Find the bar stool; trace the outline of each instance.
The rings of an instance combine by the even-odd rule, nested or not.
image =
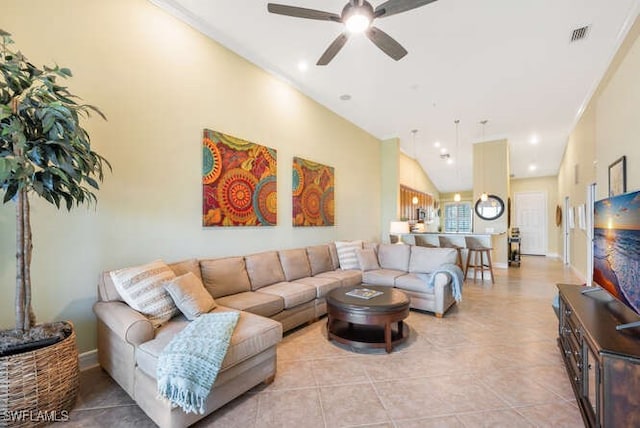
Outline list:
[[[439,246],[429,243],[425,237],[420,235],[415,235],[414,237],[415,241],[415,245],[418,246],[432,248],[436,248]]]
[[[464,267],[462,261],[462,253],[461,251],[464,247],[458,245],[454,243],[448,238],[443,236],[439,236],[439,243],[441,248],[452,248],[456,249],[457,253],[457,260],[456,264],[464,271]]]
[[[494,285],[495,282],[490,253],[493,249],[491,248],[483,246],[475,237],[465,237],[465,241],[468,251],[467,260],[464,278],[466,280],[468,274],[469,268],[473,268],[474,272],[474,282],[476,281],[477,273],[480,270],[482,280],[484,281],[484,272],[489,271],[491,276],[491,280]],[[486,261],[484,260],[486,255]],[[473,258],[473,264],[471,263]]]

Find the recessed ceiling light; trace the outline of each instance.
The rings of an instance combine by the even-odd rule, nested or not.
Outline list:
[[[448,158],[447,160],[447,164],[450,165],[454,163],[452,162],[454,162],[452,158]]]
[[[447,153],[447,149],[444,147],[440,149],[440,153],[442,154],[446,154]]]
[[[434,147],[439,148],[441,145],[442,144],[438,141],[437,140],[434,144]]]
[[[535,164],[531,164],[530,166],[529,164],[529,171],[536,171],[537,167]]]
[[[347,94],[344,94],[339,97],[341,99],[339,100],[346,101],[351,100],[351,95]]]
[[[539,139],[537,135],[533,135],[530,139],[530,143],[534,145],[539,143]]]
[[[302,72],[306,72],[308,69],[308,63],[305,61],[300,61],[298,64],[298,70]]]

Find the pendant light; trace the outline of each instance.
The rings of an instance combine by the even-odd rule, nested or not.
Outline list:
[[[457,183],[459,186],[459,166],[460,162],[459,151],[459,119],[457,119],[453,122],[455,123],[456,133],[456,157],[458,160],[458,162],[456,166],[456,173]],[[456,192],[454,195],[454,200],[455,202],[459,202],[461,201],[461,197],[460,193]]]
[[[488,195],[486,191],[484,191],[485,187],[484,168],[484,152],[485,150],[483,148],[482,155],[482,170],[483,168],[482,177],[483,191],[480,197],[481,201],[483,201],[483,202],[488,200]],[[488,120],[486,120],[486,119],[479,122],[482,124],[482,139],[484,143],[485,135],[485,125],[487,124]]]

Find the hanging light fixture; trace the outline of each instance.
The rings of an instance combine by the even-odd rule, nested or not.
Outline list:
[[[456,156],[458,159],[458,165],[456,165],[456,171],[457,183],[459,186],[459,163],[460,165],[459,158],[459,128],[458,130],[459,124],[459,119],[457,119],[453,122],[455,123],[456,133]],[[454,195],[454,200],[455,202],[459,202],[461,201],[461,197],[460,193],[456,192]]]
[[[417,156],[416,145],[416,141],[415,141],[418,130],[417,129],[413,129],[412,131],[411,129],[413,144],[413,156],[416,163],[418,163]],[[412,199],[412,203],[413,205],[417,205],[419,203],[419,199],[417,195],[414,195]],[[415,179],[413,185],[414,187],[415,185]],[[415,171],[414,173],[414,179],[415,177]]]
[[[488,200],[488,195],[486,191],[484,191],[485,186],[484,171],[484,150],[483,148],[482,154],[483,168],[482,177],[483,191],[480,197],[481,201],[483,201],[483,202]],[[485,125],[487,124],[488,120],[487,121],[486,119],[479,122],[482,124],[482,139],[484,142],[485,136]]]

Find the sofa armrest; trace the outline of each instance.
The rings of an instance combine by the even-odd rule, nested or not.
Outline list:
[[[97,317],[110,329],[124,341],[135,346],[153,339],[155,335],[153,324],[147,318],[124,303],[112,301],[114,302],[98,302],[94,304],[93,309]]]

